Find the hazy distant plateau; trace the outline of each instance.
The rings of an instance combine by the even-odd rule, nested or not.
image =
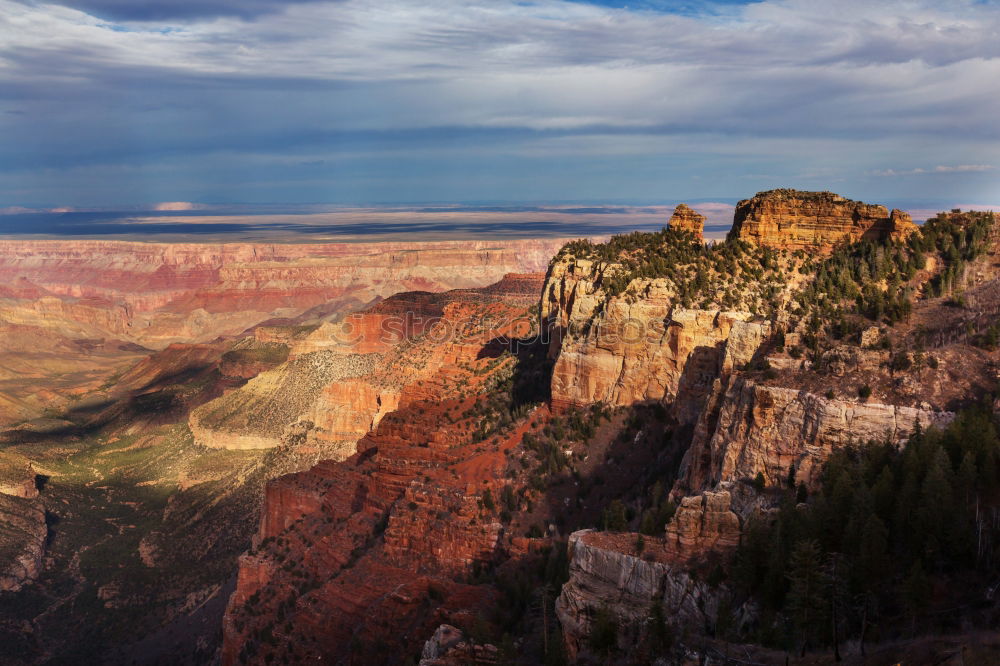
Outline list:
[[[161,242],[195,241],[204,242],[297,242],[424,241],[496,238],[500,239],[602,236],[636,230],[657,230],[664,226],[674,206],[444,206],[397,207],[275,210],[267,207],[232,207],[185,211],[123,211],[11,212],[0,216],[0,238],[44,239],[49,238],[143,240]],[[732,206],[725,204],[707,204],[701,209],[708,217],[707,238],[722,238],[731,226]]]

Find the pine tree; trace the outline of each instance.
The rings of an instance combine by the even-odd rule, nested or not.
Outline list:
[[[813,643],[825,625],[827,606],[825,596],[827,581],[822,566],[820,545],[814,540],[803,540],[796,544],[791,554],[787,577],[790,583],[790,587],[787,598],[787,606],[794,623],[803,657],[808,646]]]

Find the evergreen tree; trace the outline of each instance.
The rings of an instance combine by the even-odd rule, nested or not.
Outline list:
[[[804,540],[797,543],[792,551],[787,575],[790,585],[787,600],[788,610],[793,620],[796,635],[803,656],[808,646],[816,642],[826,622],[827,608],[825,589],[828,583],[823,570],[819,543],[814,540]]]

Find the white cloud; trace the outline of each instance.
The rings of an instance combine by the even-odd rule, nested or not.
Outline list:
[[[997,168],[991,165],[977,164],[966,164],[964,165],[939,165],[930,169],[922,168],[916,168],[904,170],[890,169],[874,171],[872,175],[883,176],[898,176],[928,174],[953,173],[970,173],[990,171]]]
[[[156,203],[151,210],[158,211],[187,211],[200,210],[204,208],[203,205],[190,202],[180,201],[176,201],[172,202],[164,202]]]
[[[89,164],[130,167],[173,160],[194,165],[194,155],[227,156],[236,169],[258,154],[299,155],[314,150],[331,163],[340,156],[400,153],[500,155],[524,159],[637,160],[650,155],[673,156],[712,183],[762,173],[760,185],[782,185],[790,176],[819,185],[852,177],[869,179],[885,164],[918,164],[929,154],[970,173],[994,159],[1000,147],[996,102],[1000,92],[1000,11],[979,2],[767,0],[706,17],[631,11],[557,0],[349,0],[296,4],[255,21],[232,17],[115,24],[60,5],[0,1],[0,169],[65,169]],[[441,140],[410,146],[400,136],[443,128]],[[155,195],[181,198],[207,196],[200,190]],[[906,170],[883,170],[876,175],[904,175]],[[44,183],[32,182],[30,192],[45,190]]]

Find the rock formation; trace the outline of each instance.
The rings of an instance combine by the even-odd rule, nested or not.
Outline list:
[[[45,511],[36,486],[35,474],[28,459],[16,453],[0,449],[0,591],[17,591],[37,577],[41,569],[46,537],[48,532],[45,517]]]
[[[683,203],[677,205],[668,223],[668,228],[686,231],[694,235],[698,240],[703,240],[705,216],[698,213]]]
[[[526,307],[541,287],[541,276],[512,275],[483,290],[459,290],[438,294],[406,292],[392,297],[337,324],[325,324],[297,342],[288,362],[256,376],[245,385],[191,412],[188,424],[197,442],[213,448],[252,449],[275,447],[299,433],[308,441],[329,448],[339,460],[353,454],[355,442],[378,425],[382,418],[400,405],[412,401],[420,383],[452,368],[457,359],[474,349],[456,351],[472,316],[483,316],[515,337],[527,334],[535,321],[509,306]]]
[[[666,550],[676,561],[685,562],[706,553],[731,551],[739,544],[741,529],[740,519],[732,510],[732,501],[730,492],[723,490],[715,492],[706,492],[701,495],[689,496],[682,499],[674,517],[667,526],[666,535]]]
[[[751,313],[695,310],[679,307],[673,294],[663,282],[655,279],[646,281],[645,297],[637,303],[623,296],[605,301],[590,261],[576,259],[557,261],[551,268],[543,291],[541,315],[553,325],[548,355],[555,360],[552,383],[552,403],[557,408],[601,402],[613,405],[626,405],[648,400],[674,402],[683,379],[689,388],[685,399],[691,399],[699,386],[704,390],[704,379],[716,376],[725,354],[729,354],[728,365],[747,363],[770,326],[765,322],[750,322]],[[738,339],[726,352],[726,343],[735,329]]]
[[[450,292],[433,298],[404,293],[368,310],[381,316],[401,303],[423,302],[423,312],[436,315],[421,335],[403,339],[380,354],[382,361],[343,394],[327,390],[323,396],[343,400],[343,415],[356,409],[379,410],[378,404],[360,404],[376,395],[364,393],[360,385],[390,387],[395,403],[383,403],[390,413],[365,423],[354,454],[342,462],[327,460],[307,471],[279,478],[268,485],[255,550],[240,559],[240,575],[226,613],[223,663],[231,664],[268,651],[300,661],[318,653],[337,659],[351,653],[352,640],[364,643],[352,655],[370,660],[380,658],[379,643],[392,655],[405,648],[416,654],[437,625],[463,620],[489,601],[491,594],[480,586],[459,584],[476,568],[492,562],[503,545],[504,526],[481,497],[488,490],[499,496],[506,459],[501,452],[518,444],[523,428],[500,435],[496,447],[485,447],[471,438],[475,407],[485,391],[512,369],[503,339],[512,340],[526,335],[535,322],[525,314],[543,279],[519,276],[482,290]],[[274,630],[274,646],[263,644],[256,638],[278,608],[290,621]],[[281,564],[289,560],[302,563],[293,570]],[[448,657],[435,650],[427,659]],[[326,407],[335,412],[342,408],[334,402]],[[490,655],[476,652],[475,659],[488,659]],[[400,634],[403,625],[414,629]]]
[[[799,390],[757,384],[751,380],[738,378],[722,399],[714,431],[707,441],[696,437],[687,456],[681,486],[689,492],[698,492],[724,481],[752,480],[760,473],[768,485],[779,485],[785,481],[791,468],[796,469],[796,481],[812,488],[818,483],[822,464],[836,448],[852,445],[863,445],[871,441],[903,443],[918,424],[924,429],[948,423],[955,416],[951,412],[927,410],[909,407],[826,398]]]
[[[505,274],[542,271],[564,240],[534,240],[402,243],[250,244],[166,244],[111,241],[0,241],[0,283],[17,286],[0,293],[0,317],[9,322],[25,321],[83,338],[112,337],[135,342],[147,347],[161,348],[172,342],[204,342],[224,334],[236,334],[271,317],[290,317],[314,307],[354,307],[401,291],[419,289],[433,291],[493,284]]]
[[[598,612],[611,613],[617,621],[619,646],[636,646],[647,631],[652,605],[659,604],[665,617],[673,624],[708,627],[713,625],[717,606],[717,595],[671,559],[662,543],[649,537],[642,556],[625,544],[635,543],[636,534],[617,535],[584,530],[569,536],[570,576],[557,601],[556,608],[571,658],[585,648],[585,642]]]
[[[792,250],[814,250],[827,251],[840,242],[883,238],[904,239],[917,228],[907,213],[898,210],[888,211],[884,206],[867,204],[850,200],[830,192],[808,192],[786,189],[779,189],[759,193],[749,199],[737,203],[730,237],[757,244]]]

